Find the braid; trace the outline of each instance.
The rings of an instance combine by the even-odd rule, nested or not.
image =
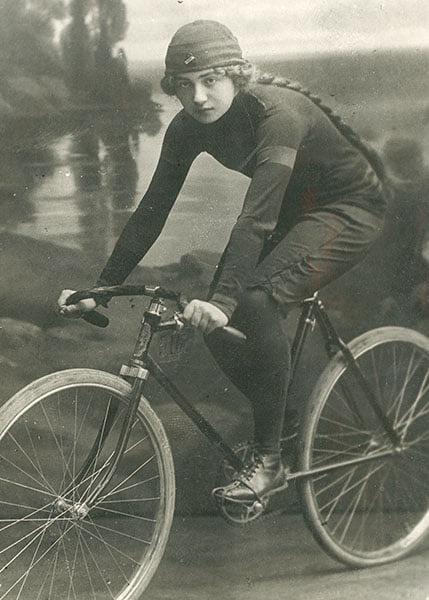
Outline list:
[[[314,94],[297,82],[294,82],[284,77],[277,76],[267,73],[263,73],[256,78],[257,83],[287,88],[300,93],[307,97],[325,113],[341,134],[364,155],[374,170],[383,185],[387,184],[387,176],[383,162],[379,154],[354,131],[350,126],[345,123],[341,117],[332,110],[329,106],[325,105],[320,97]]]

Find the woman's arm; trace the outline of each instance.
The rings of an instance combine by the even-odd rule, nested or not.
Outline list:
[[[235,309],[240,295],[250,281],[253,273],[258,263],[265,239],[275,228],[293,168],[298,148],[303,136],[303,128],[296,119],[284,110],[279,109],[266,118],[259,127],[257,133],[257,165],[244,201],[243,209],[231,233],[230,239],[224,255],[224,260],[216,287],[210,301],[230,317]]]
[[[98,280],[98,285],[112,285],[121,284],[149,250],[160,234],[167,218],[179,193],[191,165],[193,161],[199,152],[197,148],[187,142],[183,133],[183,126],[180,112],[171,123],[165,135],[160,157],[158,164],[148,189],[139,205],[125,226]]]

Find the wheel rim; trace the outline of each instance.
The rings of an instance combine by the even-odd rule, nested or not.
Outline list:
[[[429,442],[429,360],[427,352],[411,343],[393,341],[377,345],[362,353],[357,361],[382,407],[387,413],[402,442],[402,448],[396,452],[371,408],[362,410],[368,403],[349,370],[343,370],[333,383],[315,421],[306,468],[319,468],[338,462],[373,456],[374,460],[314,476],[308,484],[311,488],[310,502],[321,526],[319,532],[333,549],[354,557],[376,562],[383,559],[402,555],[421,538],[429,527],[428,501],[429,495],[428,470]],[[388,452],[388,456],[376,459],[376,455]]]
[[[89,510],[85,503],[88,493],[109,464],[126,407],[121,395],[98,385],[85,384],[65,387],[38,399],[17,416],[0,437],[0,581],[0,599],[73,599],[128,598],[149,568],[161,534],[165,509],[165,491],[163,464],[153,431],[140,415],[135,419],[125,454],[118,469],[108,487]],[[106,428],[106,412],[114,406],[118,407],[111,430],[104,445],[96,444],[94,463],[78,485],[72,485],[100,429]]]

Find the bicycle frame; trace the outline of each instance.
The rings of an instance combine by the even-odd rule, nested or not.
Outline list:
[[[229,464],[237,471],[244,467],[241,459],[197,409],[196,410],[149,353],[150,345],[155,333],[162,330],[176,328],[177,322],[172,321],[161,323],[161,316],[165,309],[161,298],[155,295],[151,300],[149,307],[144,313],[130,364],[122,366],[120,372],[121,376],[133,380],[129,404],[116,448],[108,464],[107,469],[87,498],[86,504],[90,506],[108,485],[125,450],[145,382],[150,374],[165,389],[172,399],[211,443],[220,450]],[[342,353],[346,366],[350,367],[369,404],[384,428],[392,444],[392,449],[360,458],[343,461],[336,464],[310,470],[290,473],[288,479],[297,479],[323,473],[332,470],[378,459],[383,456],[392,455],[400,449],[400,441],[389,420],[380,407],[377,400],[348,347],[336,332],[317,293],[302,302],[302,311],[298,321],[292,344],[292,357],[289,390],[293,384],[304,345],[309,333],[318,325],[324,339],[327,353],[330,358],[338,352]],[[72,485],[74,485],[83,479],[95,461],[96,453],[107,436],[115,418],[117,407],[112,407],[109,412],[86,461]],[[353,400],[352,394],[345,390],[346,396],[357,416],[361,418],[360,409]]]

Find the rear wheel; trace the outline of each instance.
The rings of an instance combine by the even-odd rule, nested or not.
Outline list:
[[[114,375],[87,369],[74,369],[49,375],[29,385],[10,399],[0,412],[0,600],[46,600],[63,598],[92,600],[104,598],[127,600],[138,599],[152,577],[161,559],[167,540],[173,516],[175,487],[172,456],[163,426],[145,399],[141,400],[125,453],[110,483],[93,505],[88,507],[85,502],[90,491],[109,465],[129,400],[130,385]],[[79,480],[91,448],[94,452],[94,460]],[[110,430],[104,443],[97,442],[97,432]]]
[[[384,412],[389,418],[401,441],[401,446],[396,451],[346,363],[341,352],[335,356],[322,374],[311,397],[303,424],[299,462],[300,470],[321,469],[349,461],[348,465],[320,472],[303,480],[300,486],[306,519],[316,539],[331,556],[353,567],[362,567],[380,564],[398,559],[409,553],[422,541],[429,528],[429,339],[415,331],[396,327],[386,327],[367,332],[350,343],[349,347]]]

